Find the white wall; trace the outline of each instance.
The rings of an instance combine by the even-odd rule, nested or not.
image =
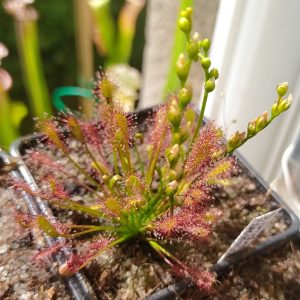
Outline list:
[[[293,95],[294,101],[290,110],[276,120],[263,132],[241,148],[241,152],[262,175],[265,179],[272,181],[277,175],[281,166],[281,156],[285,149],[292,140],[300,122],[300,0],[221,0],[215,28],[211,53],[212,65],[219,68],[220,74],[216,90],[210,97],[206,116],[219,120],[220,124],[225,125],[229,134],[236,130],[245,130],[248,122],[264,111],[270,109],[272,104],[276,99],[275,87],[278,82],[289,81],[290,91]],[[230,122],[236,120],[235,125]],[[225,97],[220,97],[223,92]]]

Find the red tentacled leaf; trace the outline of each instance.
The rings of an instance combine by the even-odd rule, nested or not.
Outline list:
[[[85,250],[78,254],[72,254],[70,258],[69,258],[67,262],[67,266],[70,272],[74,273],[76,272],[87,263],[96,255],[97,255],[99,251],[104,250],[106,249],[113,240],[109,238],[101,237],[98,240],[91,242],[88,244],[86,244],[86,246]]]
[[[224,155],[226,148],[224,144],[223,138],[222,131],[218,128],[212,123],[209,123],[202,127],[197,138],[194,143],[192,149],[186,159],[184,167],[184,171],[187,175],[200,174],[206,171],[209,167],[211,163],[216,161]]]
[[[212,273],[201,269],[201,268],[197,269],[184,265],[174,264],[172,270],[177,276],[186,278],[190,280],[200,288],[205,290],[206,292],[210,292],[212,288],[212,286],[215,281],[215,275]]]
[[[33,257],[33,259],[35,262],[39,262],[43,263],[47,261],[50,257],[52,255],[56,253],[68,244],[65,242],[59,242],[52,245],[54,246],[48,247],[38,251]]]

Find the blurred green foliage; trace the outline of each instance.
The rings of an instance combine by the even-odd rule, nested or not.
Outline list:
[[[57,0],[48,1],[36,0],[34,4],[39,14],[38,24],[40,48],[45,76],[50,93],[57,87],[77,84],[77,72],[74,25],[73,1],[69,0],[65,1]],[[21,68],[16,43],[13,18],[6,13],[0,4],[0,39],[6,46],[9,50],[9,56],[3,60],[2,67],[10,73],[13,79],[13,87],[10,91],[10,95],[13,100],[23,101],[28,105],[28,101],[25,88],[21,74]],[[145,40],[144,35],[146,8],[144,8],[138,18],[137,25],[130,62],[130,65],[140,70],[142,66],[143,50]],[[21,128],[21,134],[25,134],[32,131],[32,115],[29,115],[23,122]],[[112,1],[111,10],[115,21],[121,8],[125,1]],[[95,51],[95,70],[103,64],[103,59]]]

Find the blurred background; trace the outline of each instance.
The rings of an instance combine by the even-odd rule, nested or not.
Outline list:
[[[0,145],[7,146],[16,136],[30,133],[33,129],[32,118],[37,116],[42,117],[44,112],[51,114],[55,112],[51,99],[51,94],[56,88],[64,86],[79,86],[91,88],[95,71],[102,67],[123,66],[118,72],[124,74],[124,67],[132,76],[132,91],[129,91],[128,102],[133,104],[137,97],[136,93],[140,84],[140,74],[142,66],[146,9],[145,1],[108,1],[86,0],[62,1],[58,0],[48,1],[14,0],[10,1],[1,1],[0,10],[0,42],[6,51],[0,49],[1,69],[0,79],[7,85],[7,75],[4,71],[8,72],[13,81],[12,87],[7,88],[2,98],[6,98],[6,102],[10,107],[4,107],[3,100],[0,112],[1,119],[6,121],[0,121],[1,127]],[[79,101],[77,97],[70,97],[67,101],[69,107],[78,107]],[[5,113],[9,111],[18,119],[10,125]],[[84,110],[88,110],[90,105],[89,101],[81,101]]]
[[[185,6],[194,5],[194,30],[200,33],[200,38],[212,38],[211,56],[212,64],[219,69],[220,75],[216,90],[209,99],[207,116],[217,120],[219,124],[224,126],[228,135],[237,130],[244,131],[248,122],[264,111],[269,110],[276,97],[276,83],[288,81],[294,102],[289,112],[285,113],[259,136],[251,141],[241,149],[242,153],[262,176],[270,182],[277,177],[281,169],[281,157],[287,147],[297,139],[297,131],[300,118],[300,36],[297,31],[300,26],[300,0],[254,0],[250,1],[238,0],[87,0],[50,1],[34,0],[2,0],[0,7],[0,102],[0,144],[5,148],[19,135],[29,134],[33,130],[32,117],[42,117],[45,111],[50,114],[57,112],[53,104],[52,93],[56,88],[68,86],[90,88],[95,71],[101,67],[106,68],[122,88],[123,102],[129,107],[145,108],[160,103],[167,94],[176,90],[177,83],[173,76],[174,58],[183,49],[184,39],[175,29],[179,9]],[[79,104],[85,112],[90,113],[91,102],[74,95],[89,97],[73,89],[59,91],[66,96],[65,101],[68,107],[75,108]],[[196,65],[192,71],[192,80],[195,88],[194,101],[197,105],[201,99],[202,79],[201,68]]]

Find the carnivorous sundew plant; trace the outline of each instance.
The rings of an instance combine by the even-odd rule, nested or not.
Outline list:
[[[39,126],[45,136],[39,149],[28,154],[32,164],[43,168],[43,175],[39,180],[39,189],[33,190],[23,182],[16,182],[14,186],[47,201],[53,206],[69,211],[90,215],[92,222],[85,224],[75,224],[72,219],[59,222],[58,218],[49,219],[43,216],[18,216],[21,224],[29,228],[36,227],[52,237],[63,237],[65,241],[38,254],[37,258],[41,258],[54,252],[65,246],[78,248],[59,269],[61,275],[71,275],[81,269],[102,253],[120,244],[135,239],[143,240],[174,270],[175,274],[189,278],[201,288],[209,289],[214,279],[210,272],[190,266],[177,258],[176,253],[172,252],[171,242],[194,243],[209,238],[214,225],[222,213],[212,206],[211,192],[216,186],[226,184],[235,169],[235,159],[230,154],[268,125],[279,115],[290,107],[291,97],[284,98],[288,89],[287,82],[277,85],[277,99],[272,107],[270,116],[265,112],[249,123],[246,132],[236,132],[226,142],[222,130],[213,121],[203,125],[203,118],[209,94],[214,90],[219,75],[217,68],[211,68],[211,62],[208,55],[210,44],[208,39],[200,40],[198,33],[192,34],[191,7],[182,11],[177,24],[186,37],[186,52],[179,55],[176,70],[181,86],[180,90],[170,96],[165,103],[154,109],[143,127],[137,126],[136,115],[123,112],[114,95],[115,84],[104,71],[98,72],[95,81],[94,94],[98,101],[95,105],[93,119],[88,121],[71,112],[62,114],[58,117],[40,121]],[[199,62],[205,74],[204,92],[199,115],[191,108],[192,88],[188,82],[190,67],[193,62]],[[74,185],[86,192],[77,194],[69,187]],[[49,153],[49,149],[60,158],[55,160]]]

